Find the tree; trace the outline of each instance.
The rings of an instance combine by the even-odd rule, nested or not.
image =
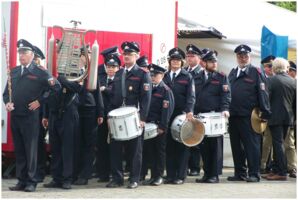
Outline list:
[[[296,12],[296,1],[281,1],[283,2],[276,1],[272,2],[272,1],[267,2],[283,8],[287,9],[291,11]]]

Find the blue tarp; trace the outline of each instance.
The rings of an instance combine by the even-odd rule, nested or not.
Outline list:
[[[277,35],[272,32],[265,26],[264,25],[262,29],[261,44],[261,59],[262,59],[270,55],[272,55],[276,57],[282,57],[286,59],[288,58],[288,36],[283,36]]]

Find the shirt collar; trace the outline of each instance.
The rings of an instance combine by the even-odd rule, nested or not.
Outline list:
[[[131,70],[134,66],[135,65],[132,66],[128,68],[125,66],[125,71],[126,69],[129,73]]]
[[[181,71],[181,68],[176,71],[175,72],[171,71],[171,75],[172,77],[173,73],[176,73],[176,78]]]

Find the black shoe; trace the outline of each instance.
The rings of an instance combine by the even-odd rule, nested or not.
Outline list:
[[[144,180],[142,183],[142,185],[150,185],[155,181],[153,180],[155,179],[151,178],[148,180]]]
[[[184,180],[178,179],[177,179],[173,181],[173,184],[180,185],[184,183]]]
[[[9,190],[14,191],[24,191],[24,190],[26,186],[25,184],[17,183],[15,186],[9,187]]]
[[[26,192],[34,192],[36,190],[36,186],[32,185],[27,185],[24,190]]]
[[[188,175],[191,176],[199,176],[200,173],[196,170],[191,170]]]
[[[210,178],[206,179],[205,183],[219,183],[219,180],[217,176],[212,176],[214,177],[208,177]]]
[[[260,178],[253,176],[249,176],[251,177],[248,177],[246,181],[249,182],[260,182]]]
[[[136,182],[132,182],[128,184],[130,185],[127,186],[127,188],[132,189],[134,189],[138,187],[138,183]]]
[[[162,184],[163,182],[163,178],[161,177],[157,177],[159,178],[155,178],[154,180],[151,184],[151,185],[156,186],[158,186]]]
[[[166,178],[164,182],[164,184],[173,184],[174,182],[174,180],[170,178]]]
[[[44,184],[43,183],[43,187],[48,188],[61,188],[62,186],[62,184],[54,181],[52,180],[50,183]]]
[[[107,184],[106,187],[109,188],[115,188],[123,186],[123,182],[120,182],[114,181],[113,180]]]
[[[204,175],[201,179],[196,179],[195,182],[198,183],[205,183],[208,178],[208,177]]]
[[[228,176],[227,180],[230,181],[245,181],[248,179],[246,177],[242,176]]]
[[[71,189],[72,187],[71,188],[71,183],[67,182],[66,182],[64,183],[63,183],[61,188],[66,189]]]
[[[84,179],[80,178],[78,179],[72,184],[77,185],[87,185],[88,183],[88,179]]]

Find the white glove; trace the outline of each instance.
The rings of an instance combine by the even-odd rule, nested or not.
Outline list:
[[[229,111],[223,111],[222,114],[224,117],[229,118],[230,114]]]

